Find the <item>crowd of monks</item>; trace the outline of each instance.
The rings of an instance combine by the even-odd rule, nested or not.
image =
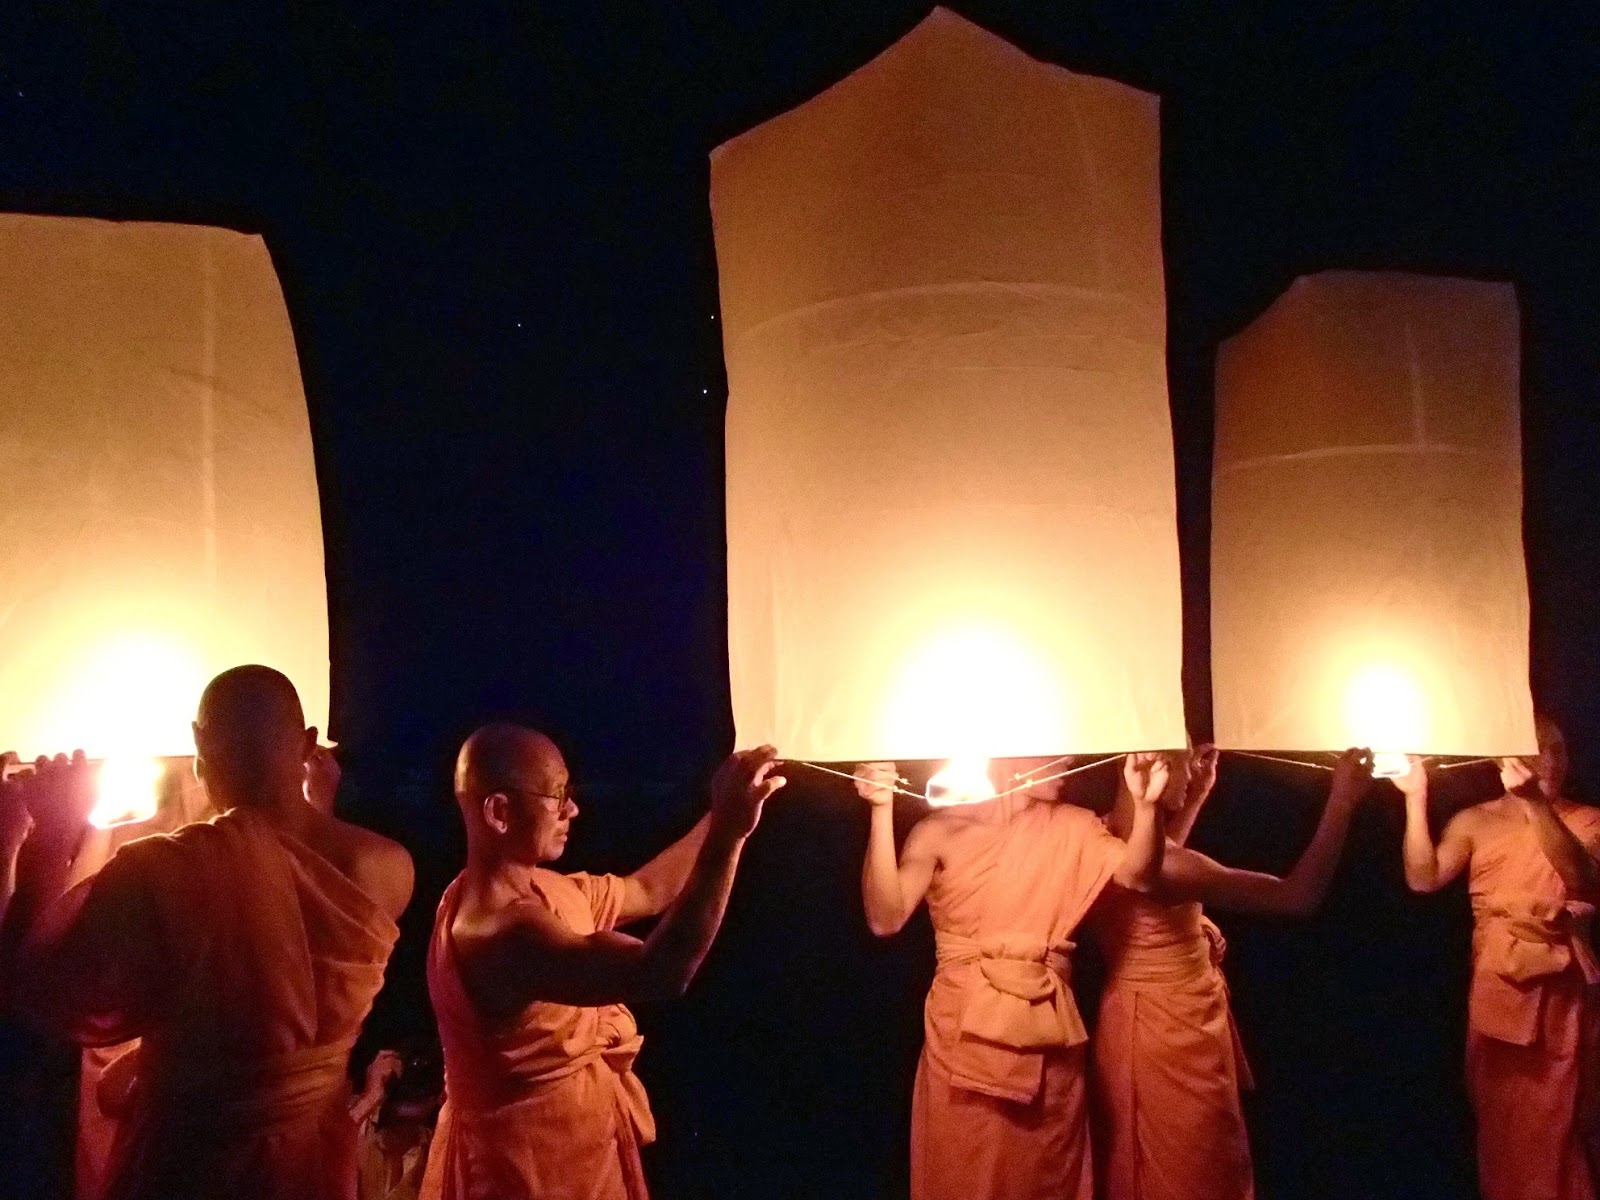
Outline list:
[[[1240,1092],[1251,1085],[1221,969],[1223,941],[1202,906],[1298,916],[1315,910],[1330,886],[1353,814],[1372,781],[1371,754],[1353,749],[1340,757],[1318,827],[1294,868],[1282,877],[1226,867],[1184,844],[1217,778],[1215,750],[1129,754],[1114,807],[1103,817],[1067,801],[1041,760],[999,764],[1018,783],[991,800],[930,810],[896,847],[893,763],[863,763],[854,776],[871,818],[860,892],[871,931],[892,936],[926,903],[938,952],[912,1100],[912,1200],[1245,1200],[1255,1189]],[[267,667],[227,670],[206,687],[195,719],[196,771],[216,816],[109,849],[89,828],[91,764],[63,757],[0,783],[0,951],[6,1003],[43,1028],[88,1047],[117,1047],[116,1070],[105,1072],[120,1112],[106,1156],[102,1194],[110,1200],[354,1200],[357,1132],[379,1093],[351,1101],[349,1054],[381,984],[414,879],[403,848],[331,814],[336,773],[287,678]],[[707,812],[689,833],[629,876],[557,872],[577,806],[561,750],[535,730],[500,723],[477,730],[459,750],[453,789],[467,835],[467,863],[439,903],[426,972],[443,1052],[446,1090],[420,1193],[439,1200],[642,1200],[648,1193],[639,1150],[656,1135],[649,1100],[632,1067],[642,1043],[629,1004],[682,995],[717,935],[744,846],[783,779],[771,746],[733,754],[713,777]],[[1504,796],[1455,815],[1435,841],[1428,822],[1428,776],[1419,761],[1397,783],[1405,797],[1404,872],[1413,889],[1430,892],[1467,873],[1475,923],[1466,1058],[1484,1200],[1591,1200],[1599,972],[1588,933],[1600,876],[1600,811],[1565,799],[1566,752],[1558,729],[1541,720],[1539,757],[1501,762]],[[1109,969],[1092,1044],[1070,989],[1072,951],[1080,935],[1096,939]],[[660,918],[642,940],[620,931],[643,918]]]

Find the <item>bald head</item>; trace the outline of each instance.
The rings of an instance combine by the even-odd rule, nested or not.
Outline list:
[[[244,665],[222,672],[208,684],[202,695],[194,727],[199,766],[213,800],[221,807],[299,795],[306,756],[315,742],[315,731],[307,730],[300,701],[292,682],[280,672],[262,665]]]
[[[493,854],[533,862],[551,861],[564,848],[567,828],[577,806],[556,801],[567,793],[568,769],[559,747],[545,734],[513,723],[495,723],[479,728],[463,744],[457,758],[453,788],[467,828],[470,855]]]
[[[533,729],[509,723],[495,723],[478,728],[463,744],[457,758],[454,785],[458,803],[475,806],[492,792],[552,786],[565,778],[566,768],[560,750],[549,737]]]

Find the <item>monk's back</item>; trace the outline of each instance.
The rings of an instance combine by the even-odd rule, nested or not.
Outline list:
[[[136,1106],[114,1154],[112,1197],[344,1197],[354,1185],[354,1141],[344,1109],[348,1052],[376,995],[398,930],[388,913],[327,859],[251,810],[235,809],[211,821],[129,845],[112,860],[96,885],[147,906],[153,926],[149,943],[123,964],[116,990],[126,1002],[93,1015],[111,1035],[128,1032],[143,1035]]]

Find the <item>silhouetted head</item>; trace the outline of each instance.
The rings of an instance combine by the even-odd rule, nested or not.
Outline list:
[[[302,708],[293,684],[280,672],[260,664],[231,668],[216,676],[204,689],[193,729],[197,754],[195,768],[216,807],[225,809],[237,804],[262,804],[301,801],[306,760],[316,745],[316,730],[306,728]]]
[[[579,810],[572,796],[568,769],[560,750],[549,737],[533,729],[509,723],[496,723],[479,728],[464,743],[457,758],[454,791],[467,828],[469,853],[534,865],[555,861],[565,849],[571,822]]]

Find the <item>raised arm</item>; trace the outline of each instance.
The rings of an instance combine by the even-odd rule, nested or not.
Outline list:
[[[1569,894],[1574,898],[1592,896],[1600,882],[1600,867],[1567,825],[1562,821],[1531,770],[1520,759],[1501,759],[1501,779],[1507,793],[1520,800],[1543,854],[1561,878]]]
[[[1453,881],[1468,864],[1472,851],[1470,810],[1458,814],[1448,822],[1437,846],[1433,843],[1427,816],[1428,782],[1425,769],[1420,759],[1413,757],[1407,774],[1394,780],[1405,799],[1405,826],[1403,840],[1403,857],[1406,882],[1413,891],[1428,893],[1438,890]]]
[[[11,948],[16,951],[26,942],[37,948],[67,937],[82,900],[75,897],[78,885],[104,864],[110,844],[107,836],[88,825],[88,815],[93,806],[95,773],[80,751],[71,758],[38,759],[31,774],[16,779],[12,786],[20,792],[31,817],[31,831],[18,851],[14,871],[15,909],[11,914]]]
[[[938,836],[934,825],[926,821],[913,828],[897,860],[893,824],[893,786],[897,771],[892,763],[869,763],[857,767],[857,792],[869,802],[871,814],[868,843],[862,871],[862,896],[868,927],[879,937],[891,936],[901,930],[924,898],[936,867]]]
[[[1313,837],[1293,869],[1282,878],[1267,873],[1229,868],[1193,850],[1177,846],[1169,847],[1162,870],[1162,895],[1171,899],[1192,900],[1241,911],[1297,916],[1307,916],[1320,905],[1331,883],[1355,808],[1371,782],[1371,752],[1351,749],[1342,756],[1334,774],[1332,788]]]
[[[34,821],[27,807],[25,791],[19,782],[5,778],[5,770],[16,762],[16,754],[9,752],[0,756],[0,928],[2,928],[16,887],[18,857],[34,826]]]
[[[710,829],[710,815],[708,811],[691,830],[633,873],[624,878],[625,891],[619,923],[626,924],[664,912],[682,893]]]
[[[1206,744],[1197,748],[1189,758],[1185,792],[1181,806],[1167,817],[1167,836],[1170,841],[1180,846],[1185,844],[1199,815],[1215,786],[1218,773],[1219,752],[1214,745]]]
[[[1165,813],[1161,800],[1169,780],[1169,769],[1164,757],[1155,753],[1139,753],[1127,755],[1124,765],[1124,781],[1134,805],[1132,822],[1127,839],[1127,851],[1113,877],[1120,886],[1137,892],[1152,892],[1159,886],[1166,844]]]
[[[497,1007],[513,1012],[538,999],[585,1006],[678,997],[683,994],[703,960],[722,921],[744,843],[758,823],[764,802],[786,782],[770,773],[777,760],[770,746],[732,756],[714,779],[712,809],[706,835],[678,899],[645,941],[612,931],[580,936],[564,925],[537,899],[523,902],[470,953],[469,974]]]

